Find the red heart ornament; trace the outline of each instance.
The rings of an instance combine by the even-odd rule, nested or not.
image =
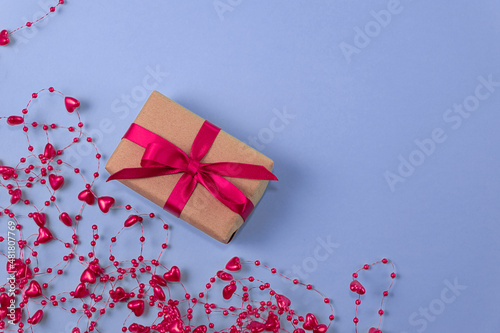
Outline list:
[[[48,242],[53,239],[53,236],[48,228],[44,227],[40,227],[42,228],[39,228],[39,234],[37,238],[38,243],[43,244]]]
[[[125,220],[124,225],[126,227],[130,227],[137,223],[138,222],[142,222],[143,220],[143,218],[137,215],[131,215]]]
[[[107,196],[103,196],[98,198],[98,205],[102,212],[104,213],[108,213],[110,209],[115,202],[115,199],[112,197]]]
[[[59,189],[64,183],[64,178],[63,176],[59,176],[52,174],[50,174],[49,177],[49,181],[50,185],[54,191]]]
[[[161,301],[165,301],[166,297],[164,292],[162,288],[160,286],[156,285],[153,287],[154,293],[154,295]]]
[[[306,316],[303,326],[304,329],[307,330],[313,330],[317,325],[318,327],[318,322],[316,318],[313,314],[309,313]]]
[[[43,310],[39,309],[39,310],[35,312],[35,313],[32,317],[28,319],[28,321],[31,325],[35,325],[39,323],[42,320],[43,316]]]
[[[163,275],[163,277],[166,281],[173,282],[179,282],[181,278],[181,274],[179,269],[177,266],[173,266],[170,270]]]
[[[30,298],[34,298],[38,297],[42,295],[42,291],[41,287],[37,281],[36,280],[32,280],[28,288],[25,292],[25,295]]]
[[[7,293],[2,293],[0,296],[0,308],[6,308],[11,305],[11,300],[14,299],[14,296],[10,297]]]
[[[233,257],[225,266],[227,270],[234,271],[238,271],[241,269],[241,265],[239,257]]]
[[[53,145],[49,143],[47,143],[44,150],[44,157],[49,160],[56,156],[57,154],[55,149]]]
[[[110,290],[109,292],[111,297],[117,302],[124,301],[128,299],[129,298],[127,294],[123,288],[121,287],[117,287],[116,290]]]
[[[85,269],[80,278],[80,280],[82,283],[86,283],[93,284],[96,282],[96,277],[94,272],[89,268],[88,268],[86,269]]]
[[[86,189],[79,193],[78,198],[80,200],[85,202],[90,205],[94,204],[95,200],[94,194],[88,189]]]
[[[358,281],[357,280],[353,280],[350,284],[350,289],[351,291],[356,293],[360,295],[366,294],[365,293],[366,291],[362,284]]]
[[[279,319],[277,315],[272,312],[270,312],[265,324],[265,328],[267,332],[268,331],[276,332],[279,330],[280,326]]]
[[[382,331],[376,328],[372,328],[374,327],[370,328],[368,333],[382,333]]]
[[[321,325],[317,325],[313,330],[313,333],[327,333],[325,332],[329,329],[328,328],[325,324],[319,324]]]
[[[293,333],[304,333],[306,332],[302,329],[300,328],[298,328],[294,330]]]
[[[71,333],[81,333],[80,329],[77,327],[73,328],[73,329]]]
[[[0,33],[0,46],[3,46],[9,44],[10,42],[9,36],[9,32],[6,30],[2,30]]]
[[[85,297],[89,295],[89,292],[84,283],[79,283],[75,290],[73,297],[76,298],[81,298]]]
[[[36,212],[32,214],[32,217],[36,224],[40,227],[44,227],[44,226],[46,222],[46,215],[47,214],[43,213]]]
[[[161,276],[157,275],[153,275],[150,284],[152,285],[156,284],[162,286],[166,286],[167,284],[167,283]]]
[[[248,329],[253,333],[259,333],[265,330],[265,326],[263,323],[255,321],[252,321],[251,323],[247,325],[247,329]]]
[[[70,227],[72,226],[72,220],[68,213],[64,212],[60,214],[59,219],[59,220],[67,226]]]
[[[19,125],[23,123],[24,123],[24,118],[20,116],[11,116],[7,118],[7,123],[12,126]]]
[[[184,328],[183,322],[181,320],[177,319],[173,321],[167,326],[167,331],[170,333],[185,333]]]
[[[22,193],[20,189],[16,189],[14,190],[13,191],[12,196],[10,200],[11,204],[15,204],[21,200]]]
[[[10,179],[14,173],[15,170],[11,167],[5,166],[0,166],[0,175],[1,173],[3,175],[3,179],[6,180]]]
[[[206,333],[207,331],[207,327],[205,325],[201,325],[197,327],[193,330],[193,333]]]
[[[137,317],[141,316],[144,312],[145,306],[145,304],[143,300],[132,300],[134,301],[130,301],[127,306]]]
[[[75,109],[79,107],[80,106],[80,102],[76,99],[72,97],[66,97],[65,100],[65,106],[67,110],[67,111],[71,113],[75,111]]]
[[[149,333],[150,331],[150,327],[146,327],[142,325],[135,323],[134,323],[130,325],[128,329],[131,333]]]
[[[285,296],[284,295],[276,294],[275,299],[276,297],[277,304],[280,310],[287,311],[290,305],[291,305],[291,301]]]
[[[236,290],[237,288],[236,284],[229,284],[223,288],[223,298],[227,300],[231,298]]]
[[[218,270],[217,275],[221,280],[225,281],[229,281],[233,280],[233,276],[229,273],[223,271],[219,271]]]

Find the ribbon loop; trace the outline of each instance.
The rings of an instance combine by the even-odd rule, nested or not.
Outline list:
[[[201,162],[210,149],[221,129],[205,120],[191,147],[190,157],[182,150],[167,140],[148,130],[136,124],[132,124],[124,137],[146,149],[141,160],[141,168],[127,168],[119,171],[110,176],[107,180],[120,179],[135,179],[169,175],[177,173],[184,173],[174,187],[163,208],[179,218],[181,213],[195,189],[198,182],[209,191],[209,193],[231,210],[237,213],[245,220],[254,208],[253,203],[237,187],[224,177],[232,177],[265,180],[278,180],[275,176],[268,170],[264,166],[232,162],[205,163]]]

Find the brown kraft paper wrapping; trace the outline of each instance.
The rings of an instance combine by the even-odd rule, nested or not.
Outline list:
[[[134,122],[139,125],[161,136],[177,146],[189,155],[192,143],[205,120],[156,91],[154,91],[148,99]],[[201,184],[197,184],[196,188],[179,217],[222,243],[228,243],[244,222],[240,215],[232,211],[215,198]],[[203,163],[224,162],[234,162],[261,165],[272,171],[273,161],[266,156],[221,130],[209,151],[203,159]],[[182,174],[171,175],[140,179],[124,179],[119,181],[136,192],[163,208],[166,201]],[[126,139],[122,139],[105,166],[106,170],[111,174],[125,168],[135,168],[140,167],[140,162],[145,149]],[[236,186],[256,205],[261,198],[266,188],[268,181],[236,178],[231,177],[227,178]]]

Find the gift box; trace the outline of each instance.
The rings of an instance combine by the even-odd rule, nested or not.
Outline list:
[[[228,243],[262,197],[269,180],[278,180],[272,173],[273,161],[269,158],[156,91],[151,95],[109,159],[105,168],[111,175],[108,180],[116,179],[141,195],[224,244]]]

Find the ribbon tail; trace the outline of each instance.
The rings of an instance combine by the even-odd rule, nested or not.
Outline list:
[[[164,209],[168,211],[174,215],[174,216],[179,217],[181,213],[195,189],[197,184],[197,182],[194,177],[186,173],[184,173],[179,180],[172,191],[165,204]]]
[[[124,179],[137,179],[154,177],[172,174],[182,172],[182,170],[169,168],[165,167],[144,167],[142,168],[129,168],[123,169],[111,175],[106,181]]]
[[[207,163],[202,165],[202,170],[208,173],[215,174],[222,176],[231,177],[251,179],[277,181],[278,179],[275,175],[262,165],[256,165],[243,163],[231,162],[220,162],[216,163]]]

